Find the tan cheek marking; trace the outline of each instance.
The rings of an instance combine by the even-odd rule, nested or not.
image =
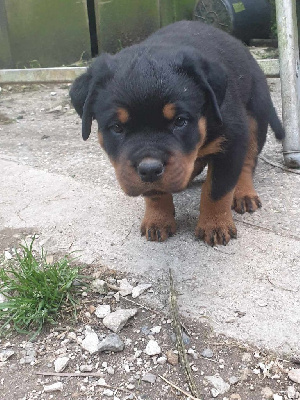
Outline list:
[[[201,158],[211,154],[215,154],[223,151],[222,145],[226,140],[224,137],[220,136],[210,143],[202,148],[199,149],[198,153],[198,157]]]
[[[101,132],[102,131],[98,131],[98,140],[101,147],[103,148],[103,136]]]
[[[201,137],[201,146],[205,141],[207,133],[207,121],[205,117],[201,117],[198,122],[198,126]]]
[[[176,112],[175,105],[172,103],[167,103],[163,108],[163,114],[166,119],[171,120],[175,117]]]
[[[117,112],[117,116],[120,122],[123,124],[127,123],[129,120],[129,115],[128,111],[124,108],[120,108],[122,107],[118,108]]]

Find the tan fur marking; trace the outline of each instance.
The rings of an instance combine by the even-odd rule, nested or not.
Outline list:
[[[129,112],[124,108],[120,108],[122,107],[118,108],[117,112],[117,116],[120,122],[123,124],[127,123],[129,120]]]
[[[201,117],[198,122],[198,126],[201,138],[200,140],[201,142],[201,146],[205,141],[207,133],[207,121],[205,117]]]
[[[175,105],[172,103],[167,103],[163,108],[163,114],[166,119],[171,120],[175,117],[176,111]]]
[[[197,157],[200,158],[204,157],[211,154],[215,154],[223,151],[222,146],[226,139],[223,137],[221,136],[217,138],[216,139],[205,146],[199,149]]]
[[[169,236],[173,235],[176,231],[176,225],[174,217],[174,210],[173,199],[171,194],[166,194],[161,196],[149,197],[145,197],[145,215],[141,227],[141,231],[142,235],[145,235],[148,240],[157,241],[165,241]]]
[[[249,139],[248,148],[243,167],[238,181],[235,189],[233,207],[237,212],[242,213],[247,212],[245,211],[253,212],[261,206],[260,200],[254,187],[253,180],[253,173],[255,166],[258,151],[257,144],[257,123],[255,119],[249,116],[248,118],[249,124]]]
[[[98,131],[98,140],[101,147],[103,148],[103,136],[101,132],[102,131]]]
[[[207,178],[202,187],[199,219],[196,230],[196,236],[203,240],[210,245],[221,244],[227,244],[231,237],[236,237],[236,230],[231,211],[231,207],[233,196],[233,191],[226,194],[218,201],[213,201],[211,198],[212,169],[209,163]]]

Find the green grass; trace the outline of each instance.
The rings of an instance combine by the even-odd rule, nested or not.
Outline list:
[[[41,255],[36,257],[33,253],[33,245],[35,237],[29,245],[20,246],[20,251],[16,253],[16,259],[8,264],[0,267],[0,292],[5,296],[6,300],[4,303],[0,303],[0,322],[2,322],[2,326],[0,326],[0,334],[3,335],[13,331],[20,333],[30,334],[32,340],[40,333],[45,323],[49,323],[54,324],[61,315],[64,310],[71,311],[71,315],[76,318],[76,296],[81,291],[84,284],[84,278],[80,273],[80,267],[72,266],[72,260],[67,256],[54,263],[49,264],[46,260],[46,255],[43,250]],[[73,285],[76,279],[77,284]]]

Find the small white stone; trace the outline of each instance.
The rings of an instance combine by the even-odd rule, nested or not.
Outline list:
[[[135,389],[135,385],[131,384],[127,384],[126,387],[127,389],[131,390]]]
[[[66,367],[69,361],[69,357],[58,357],[54,362],[55,372],[60,373],[58,372],[62,372]]]
[[[289,371],[288,375],[289,379],[296,383],[300,384],[300,369],[293,369]]]
[[[95,313],[95,314],[98,318],[102,319],[106,317],[106,316],[110,314],[111,310],[110,305],[100,305],[96,308]]]
[[[97,385],[100,386],[106,386],[106,381],[102,378],[101,378],[97,381]]]
[[[11,260],[12,258],[12,256],[10,252],[9,251],[5,251],[4,254],[6,260]]]
[[[106,370],[106,372],[110,375],[114,375],[115,371],[113,367],[109,366],[108,366]]]
[[[158,333],[156,334],[160,333],[161,329],[161,326],[156,326],[150,329],[151,333],[155,334]]]
[[[81,372],[91,372],[93,369],[93,365],[91,364],[83,364],[85,365],[81,365],[79,368]]]
[[[48,393],[56,391],[61,391],[63,390],[63,386],[62,382],[57,382],[53,383],[54,384],[44,386],[44,392]]]
[[[124,297],[131,294],[133,289],[133,286],[129,283],[127,279],[125,278],[120,281],[120,289],[119,291],[120,295]]]
[[[138,311],[135,307],[135,309],[121,309],[107,315],[103,320],[103,324],[109,329],[116,333],[120,331],[131,317],[135,316]]]
[[[205,379],[210,382],[219,393],[219,394],[223,394],[227,392],[230,388],[230,385],[226,382],[218,375],[217,374],[213,376],[205,376]]]
[[[4,362],[8,360],[14,353],[15,355],[15,352],[11,350],[6,350],[8,349],[4,350],[0,353],[0,362]]]
[[[103,389],[103,395],[104,395],[108,397],[112,397],[114,396],[114,392],[113,391],[109,389],[105,389],[104,391]]]
[[[57,94],[57,92],[54,92],[54,91],[49,94],[52,96],[56,96]]]
[[[150,340],[147,345],[145,351],[146,354],[150,356],[159,355],[161,353],[161,349],[157,342],[154,340]]]
[[[294,386],[288,386],[287,391],[287,395],[289,399],[293,399],[296,398],[296,390]]]
[[[132,289],[132,298],[136,298],[138,297],[144,292],[152,286],[151,284],[141,284],[139,285],[138,285]]]
[[[81,346],[91,354],[93,354],[97,352],[98,351],[100,342],[98,337],[96,333],[90,326],[86,326],[85,337],[86,338],[82,341]]]
[[[3,303],[7,301],[6,297],[1,293],[0,294],[0,303]]]
[[[161,357],[160,356],[157,360],[157,363],[161,365],[162,365],[166,364],[167,360],[168,359],[164,356]]]
[[[274,394],[273,396],[273,400],[283,400],[283,397],[277,394]]]

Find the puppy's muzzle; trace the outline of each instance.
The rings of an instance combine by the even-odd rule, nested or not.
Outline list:
[[[162,176],[164,172],[164,165],[160,160],[152,158],[145,158],[139,163],[137,167],[137,171],[140,177],[143,182],[154,182],[160,179]]]

